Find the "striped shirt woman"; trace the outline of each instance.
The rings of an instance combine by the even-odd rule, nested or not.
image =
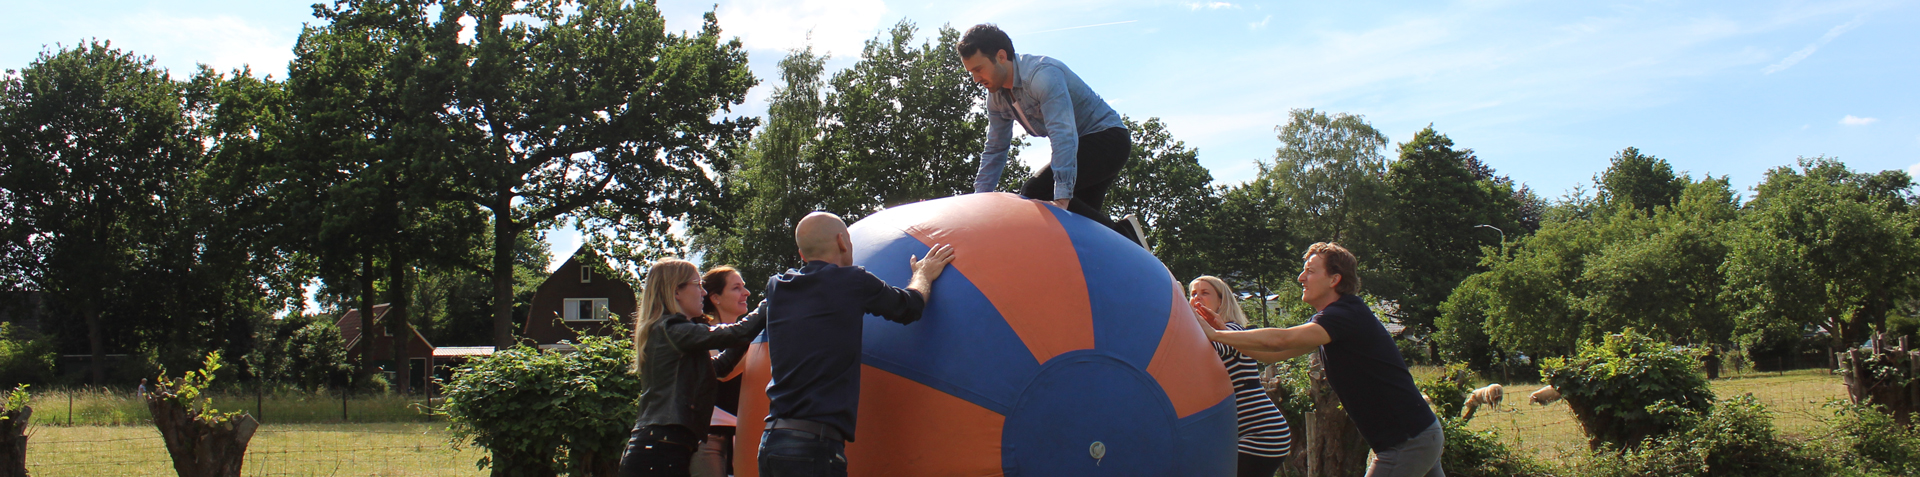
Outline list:
[[[1239,436],[1237,444],[1239,455],[1238,476],[1272,477],[1292,448],[1290,424],[1264,391],[1259,379],[1260,362],[1232,347],[1215,342],[1213,346],[1220,357],[1234,386]],[[1231,289],[1217,277],[1203,276],[1193,281],[1190,286],[1192,298],[1190,304],[1205,323],[1217,329],[1240,330],[1245,328],[1245,318]]]

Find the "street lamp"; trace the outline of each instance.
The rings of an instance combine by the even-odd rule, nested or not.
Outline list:
[[[1501,238],[1500,241],[1504,245],[1505,240],[1504,235],[1504,231],[1494,226],[1487,224],[1481,224],[1474,227],[1475,228],[1487,228],[1492,229],[1499,233]]]

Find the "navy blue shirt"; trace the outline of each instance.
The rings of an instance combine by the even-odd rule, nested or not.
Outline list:
[[[1312,317],[1310,322],[1319,324],[1330,337],[1330,342],[1320,348],[1327,378],[1359,431],[1375,451],[1382,451],[1398,445],[1425,430],[1437,420],[1423,399],[1395,343],[1371,310],[1357,296],[1343,295]]]
[[[766,391],[771,401],[767,419],[804,419],[834,426],[852,442],[854,435],[860,387],[860,362],[864,315],[871,314],[902,324],[918,321],[926,303],[920,292],[891,286],[861,267],[842,267],[822,261],[811,261],[804,266],[772,277],[766,289],[766,330],[772,377]]]

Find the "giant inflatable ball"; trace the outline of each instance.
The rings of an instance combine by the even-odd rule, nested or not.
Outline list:
[[[1236,415],[1228,375],[1185,302],[1181,284],[1147,251],[1100,224],[1046,204],[1003,193],[967,195],[912,204],[881,211],[850,226],[857,264],[897,287],[909,282],[908,255],[924,256],[933,243],[954,244],[957,258],[936,282],[922,320],[905,325],[866,316],[856,440],[846,446],[851,476],[1219,476],[1232,475],[1236,461]],[[767,349],[782,343],[762,341],[754,343],[747,358],[736,446],[736,475],[757,476],[756,454],[768,406],[765,390],[770,376]]]

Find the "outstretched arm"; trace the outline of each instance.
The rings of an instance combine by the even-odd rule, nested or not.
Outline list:
[[[1272,356],[1281,359],[1296,357],[1330,342],[1330,337],[1318,323],[1309,323],[1289,328],[1268,328],[1240,331],[1218,331],[1205,326],[1203,329],[1209,339],[1232,346],[1245,352],[1273,352],[1278,354]]]

